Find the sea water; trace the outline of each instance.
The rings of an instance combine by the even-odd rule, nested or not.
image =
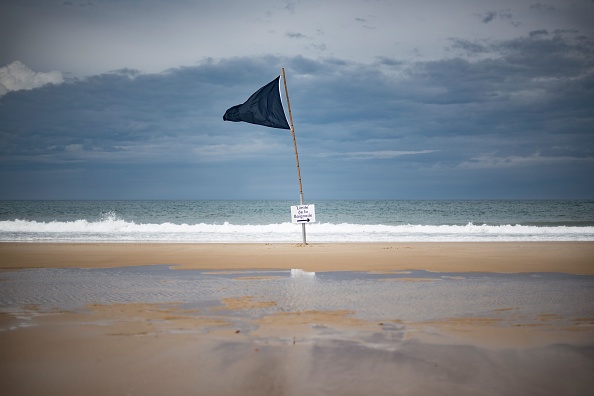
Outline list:
[[[301,242],[301,227],[292,223],[290,207],[299,203],[292,201],[226,201],[222,200],[172,201],[0,201],[0,242],[157,242],[214,243],[255,242],[260,243]],[[594,241],[594,201],[582,200],[386,200],[350,201],[331,200],[306,203],[315,204],[316,223],[306,225],[307,242],[416,242],[495,241]]]

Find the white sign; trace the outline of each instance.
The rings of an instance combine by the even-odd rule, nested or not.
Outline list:
[[[292,223],[296,224],[300,224],[314,222],[316,221],[315,216],[315,205],[311,204],[309,205],[305,205],[291,206],[291,213]]]

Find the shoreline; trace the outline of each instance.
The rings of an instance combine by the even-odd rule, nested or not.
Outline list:
[[[151,265],[169,265],[176,269],[229,270],[279,269],[299,268],[307,271],[376,271],[389,272],[405,270],[423,270],[435,272],[488,272],[507,273],[552,272],[586,275],[594,275],[594,242],[525,242],[402,242],[328,243],[298,244],[276,243],[96,243],[12,242],[0,242],[0,270],[8,270],[28,268],[106,268]]]

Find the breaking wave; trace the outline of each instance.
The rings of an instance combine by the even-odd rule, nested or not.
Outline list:
[[[166,222],[159,224],[145,224],[122,220],[113,213],[106,213],[98,221],[90,221],[83,219],[72,221],[53,221],[47,222],[24,220],[0,221],[0,241],[5,242],[162,242],[205,243],[298,242],[301,238],[301,228],[289,222],[273,224],[249,225],[239,225],[226,222],[219,224],[177,224]],[[342,223],[316,223],[307,225],[307,234],[309,242],[416,242],[497,241],[594,241],[594,227],[511,225],[477,225],[470,223],[463,225],[373,225]]]

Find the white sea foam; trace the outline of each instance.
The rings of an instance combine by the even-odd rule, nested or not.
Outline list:
[[[301,228],[288,222],[275,224],[249,225],[239,225],[226,222],[221,224],[175,224],[167,222],[159,224],[140,224],[120,219],[116,216],[108,214],[98,221],[79,220],[62,222],[58,221],[45,222],[21,220],[0,221],[0,241],[93,242],[174,242],[222,243],[245,242],[294,242],[300,240]],[[594,241],[594,227],[503,225],[477,225],[470,223],[463,225],[380,225],[318,223],[307,225],[308,242],[387,242],[444,241]]]

